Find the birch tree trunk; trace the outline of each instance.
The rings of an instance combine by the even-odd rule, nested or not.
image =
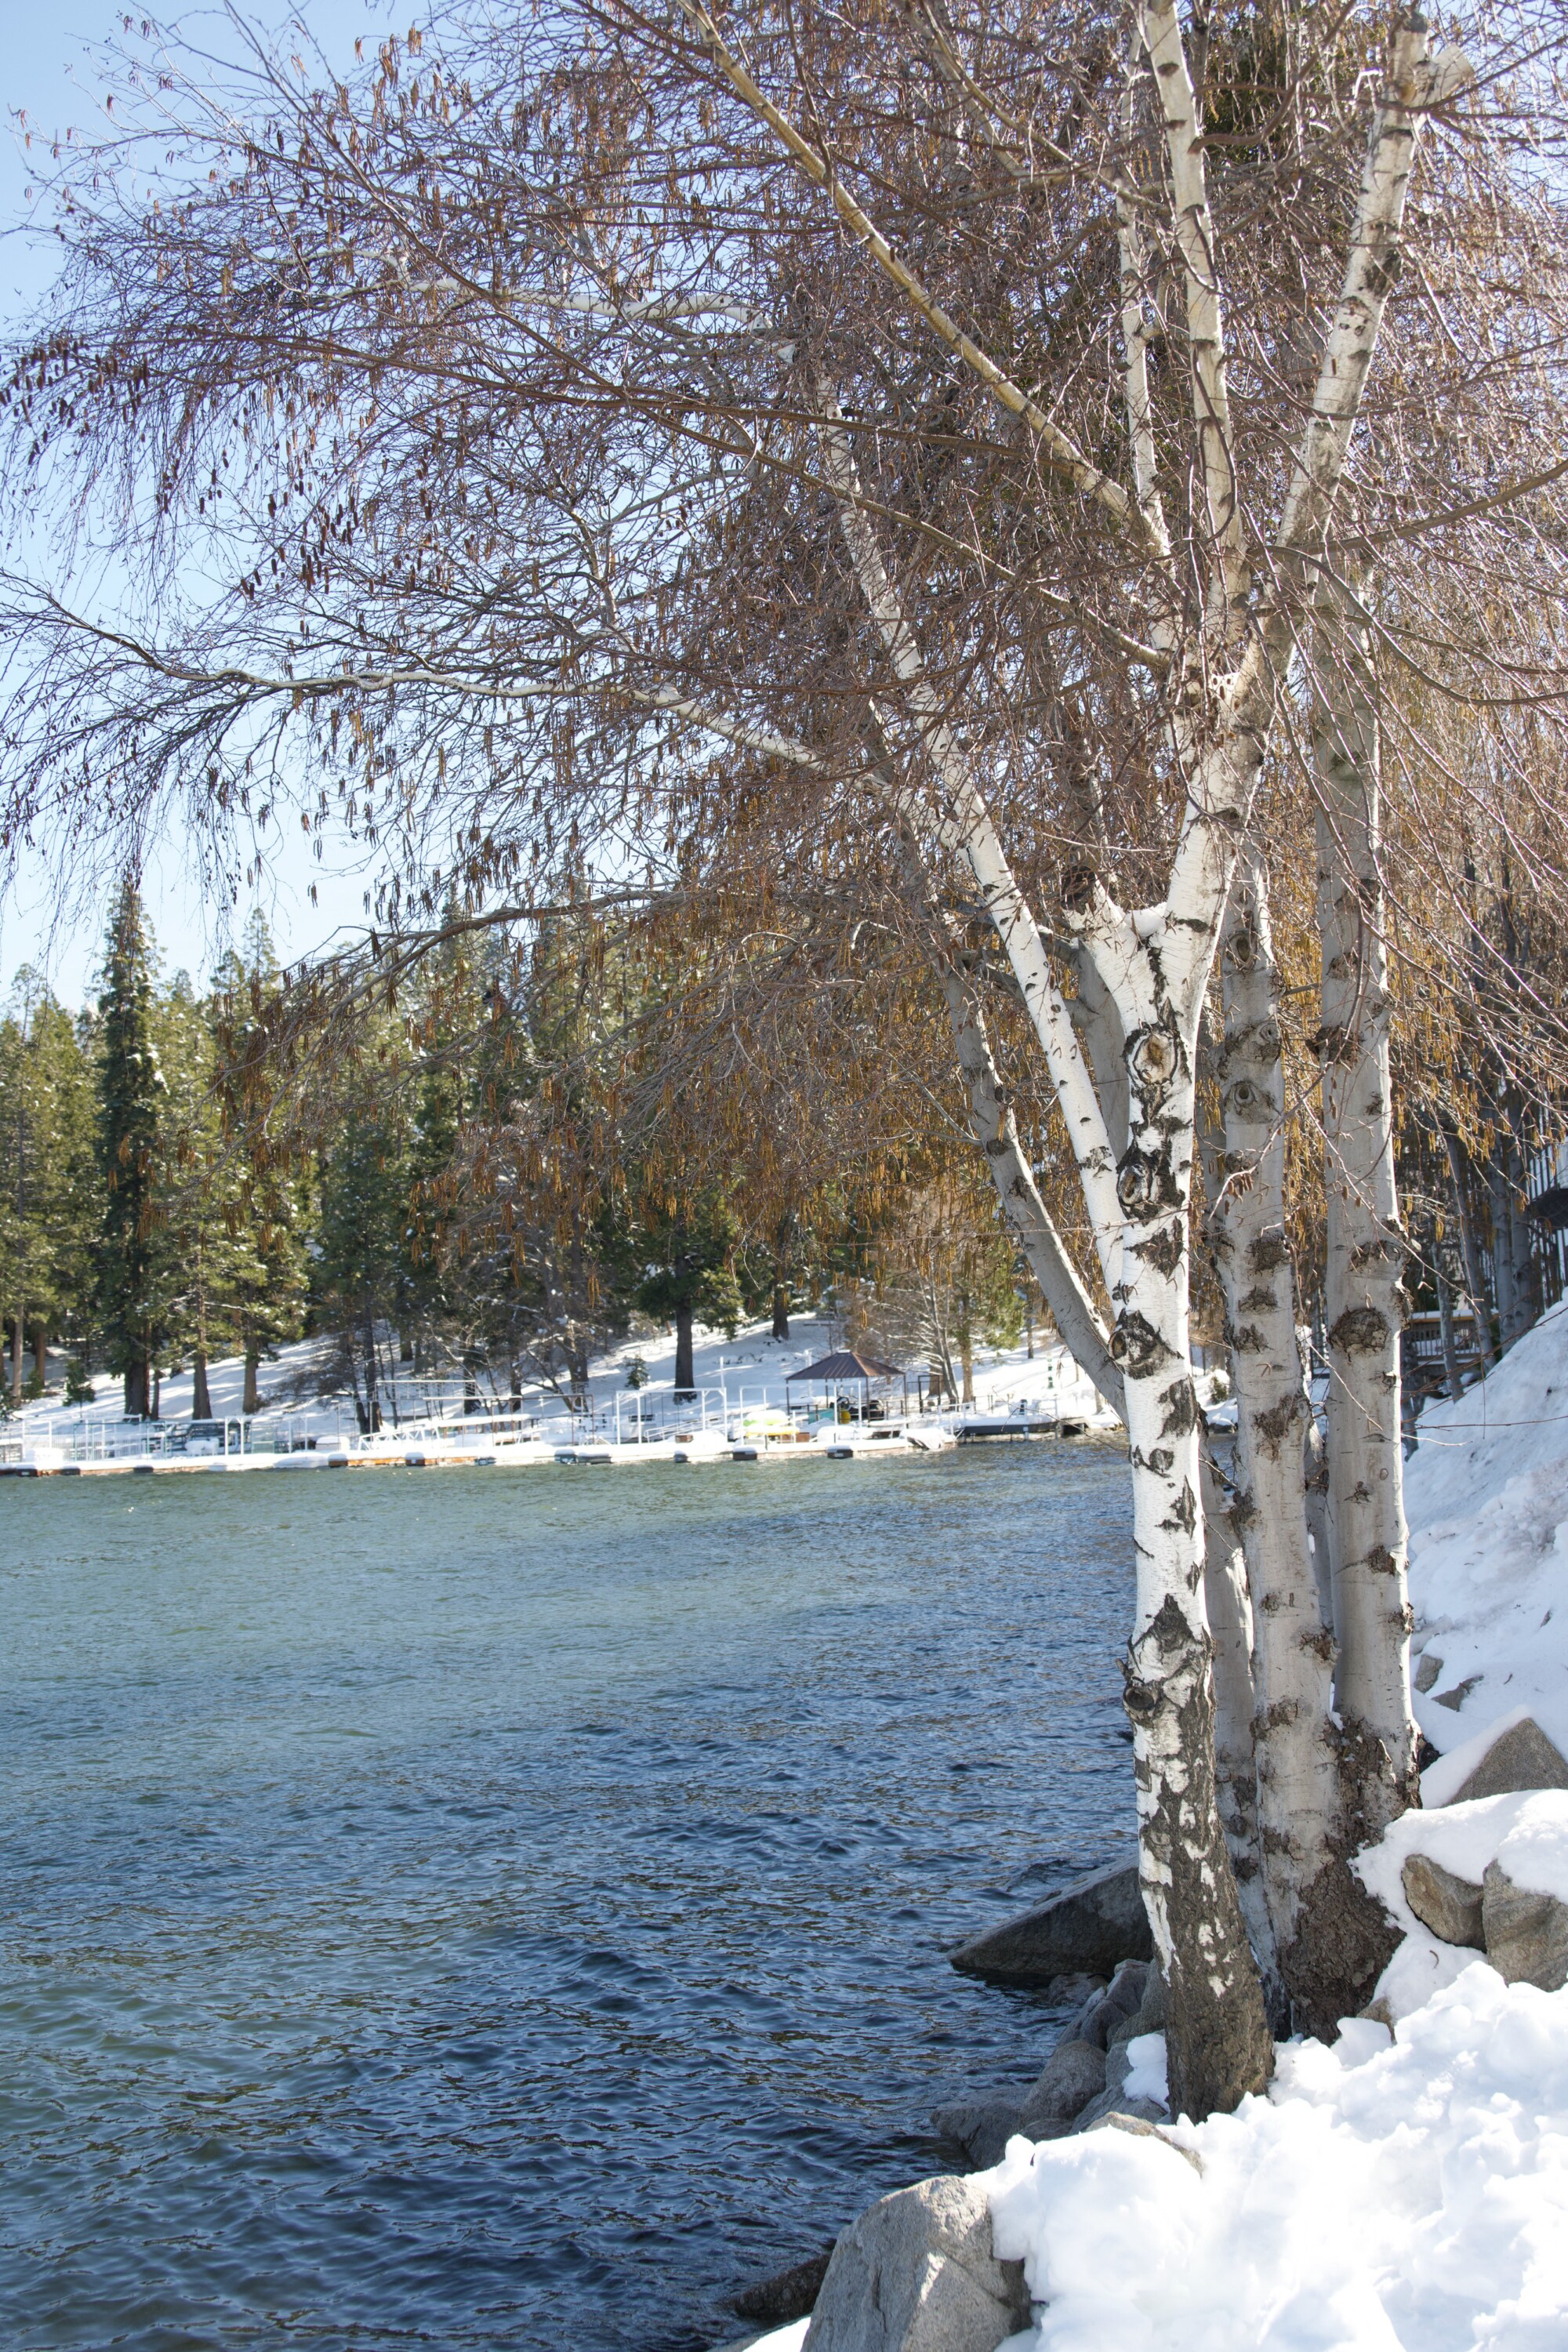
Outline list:
[[[1288,2026],[1274,1932],[1264,1885],[1254,1732],[1255,1692],[1253,1608],[1245,1556],[1238,1536],[1234,1506],[1227,1498],[1208,1447],[1204,1446],[1201,1464],[1205,1549],[1204,1594],[1213,1648],[1215,1766],[1217,1803],[1247,1937],[1258,1967],[1271,2031]]]
[[[1221,956],[1225,1030],[1220,1068],[1225,1142],[1224,1174],[1210,1223],[1224,1295],[1237,1403],[1237,1517],[1252,1593],[1258,1806],[1266,1895],[1282,1980],[1296,2029],[1331,2038],[1340,2018],[1362,2009],[1393,1948],[1384,1922],[1348,1868],[1331,1685],[1332,1636],[1322,1617],[1307,1513],[1305,1440],[1310,1408],[1304,1390],[1285,1202],[1285,1077],[1265,877],[1256,861],[1245,857],[1235,880]]]
[[[960,1065],[969,1087],[973,1128],[997,1189],[1005,1216],[1029,1265],[1065,1344],[1118,1419],[1125,1420],[1125,1382],[1110,1351],[1105,1327],[1054,1226],[1024,1155],[992,1054],[984,1016],[967,961],[950,931],[943,931],[936,958]],[[1274,1976],[1272,1931],[1263,1894],[1254,1771],[1251,1611],[1245,1570],[1224,1493],[1205,1449],[1202,1462],[1205,1540],[1205,1599],[1214,1648],[1215,1772],[1218,1805],[1248,1938],[1267,1987]],[[1113,1009],[1095,980],[1102,1052],[1110,1033],[1121,1043]],[[1118,1104],[1125,1149],[1127,1082],[1118,1055],[1112,1102]]]
[[[1364,631],[1342,610],[1329,612],[1334,635],[1314,707],[1314,751],[1319,797],[1319,919],[1322,958],[1320,1045],[1327,1218],[1325,1316],[1331,1381],[1328,1408],[1329,1517],[1338,1656],[1337,1695],[1345,1743],[1352,1843],[1374,1837],[1418,1795],[1408,1669],[1409,1633],[1399,1366],[1405,1251],[1395,1181],[1389,1045],[1389,1003],[1380,857],[1380,745],[1373,677]]]
[[[1201,1419],[1191,1373],[1186,1218],[1194,1153],[1194,1108],[1191,1049],[1157,987],[1146,1024],[1127,1021],[1131,1137],[1118,1176],[1127,1219],[1114,1350],[1125,1378],[1139,1578],[1138,1619],[1124,1675],[1138,1763],[1142,1885],[1170,2000],[1168,2042],[1173,2105],[1199,2116],[1263,2085],[1272,2069],[1272,2041],[1220,1813],[1214,1763],[1216,1737],[1213,1650],[1205,1606]]]

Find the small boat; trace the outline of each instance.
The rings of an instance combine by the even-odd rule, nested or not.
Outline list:
[[[879,1423],[839,1424],[821,1433],[816,1442],[829,1459],[852,1459],[890,1453],[931,1453],[949,1449],[955,1442],[951,1432],[939,1423],[894,1421]]]

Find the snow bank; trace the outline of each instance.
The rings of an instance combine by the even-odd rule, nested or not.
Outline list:
[[[800,2352],[810,2323],[808,2318],[791,2324],[753,2341],[747,2347],[747,2352]]]
[[[1044,2305],[1029,2344],[1036,2352],[1544,2352],[1568,2345],[1568,1994],[1509,1984],[1474,1951],[1436,1942],[1407,1908],[1400,1873],[1416,1851],[1476,1884],[1495,1859],[1516,1885],[1568,1899],[1568,1790],[1510,1794],[1402,1817],[1354,1866],[1408,1932],[1378,1989],[1397,2024],[1347,2020],[1332,2049],[1312,2040],[1284,2045],[1268,2096],[1246,2100],[1237,2114],[1142,2136],[1105,2128],[1036,2147],[1017,2137],[988,2179],[997,2254],[1024,2261],[1032,2295]],[[1139,2090],[1163,2095],[1163,2040],[1148,2035],[1130,2046]]]
[[[1549,1790],[1500,1795],[1443,1810],[1412,1811],[1392,1824],[1378,1845],[1357,1857],[1352,1867],[1405,1931],[1405,1939],[1379,1980],[1374,1996],[1395,2021],[1405,2021],[1439,1990],[1457,1981],[1476,1957],[1471,1951],[1434,1937],[1408,1907],[1401,1877],[1405,1859],[1418,1852],[1459,1877],[1479,1885],[1489,1863],[1496,1860],[1514,1885],[1568,1901],[1568,1791]]]
[[[1568,2338],[1568,1995],[1507,1984],[1481,1959],[1469,1962],[1396,2032],[1357,2019],[1331,2050],[1314,2041],[1285,2046],[1269,2095],[1247,2100],[1237,2113],[1148,2137],[1106,2129],[1035,2147],[1016,2138],[990,2180],[997,2254],[1024,2260],[1032,2294],[1046,2304],[1029,2343],[1042,2352],[1560,2352]]]
[[[1530,1712],[1557,1746],[1568,1754],[1568,1307],[1566,1303],[1542,1319],[1489,1376],[1456,1401],[1427,1406],[1419,1422],[1419,1445],[1407,1468],[1406,1500],[1411,1529],[1411,1591],[1420,1651],[1441,1661],[1441,1672],[1415,1706],[1422,1730],[1444,1756],[1517,1708]],[[1431,1779],[1425,1785],[1428,1802],[1442,1801]]]

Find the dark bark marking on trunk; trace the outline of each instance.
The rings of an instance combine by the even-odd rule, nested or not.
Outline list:
[[[1173,1275],[1181,1262],[1185,1246],[1185,1228],[1181,1219],[1176,1219],[1146,1240],[1130,1244],[1132,1251],[1167,1278]]]
[[[1281,1955],[1292,1992],[1292,2022],[1296,2031],[1331,2043],[1342,2020],[1363,2011],[1401,1939],[1401,1931],[1380,1902],[1364,1889],[1342,1855],[1336,1855],[1302,1894],[1299,1914],[1299,1931],[1288,1954]]]
[[[1370,1307],[1346,1308],[1335,1321],[1328,1334],[1331,1348],[1346,1354],[1380,1352],[1386,1345],[1389,1336],[1389,1324],[1380,1310]]]
[[[1199,1415],[1194,1385],[1190,1376],[1173,1383],[1163,1392],[1160,1400],[1165,1410],[1162,1422],[1161,1435],[1184,1436],[1196,1426]]]
[[[1149,1378],[1176,1360],[1173,1352],[1142,1312],[1123,1310],[1119,1316],[1110,1344],[1110,1353],[1130,1379]]]

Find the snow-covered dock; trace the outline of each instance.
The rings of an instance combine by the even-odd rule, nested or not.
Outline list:
[[[802,1318],[789,1341],[773,1340],[763,1325],[733,1334],[700,1333],[693,1393],[674,1390],[674,1344],[637,1339],[593,1364],[586,1394],[575,1402],[537,1388],[507,1397],[464,1397],[464,1381],[392,1377],[380,1393],[381,1428],[362,1433],[348,1400],[319,1392],[315,1342],[300,1342],[267,1366],[262,1412],[241,1413],[244,1364],[237,1359],[208,1367],[214,1419],[193,1420],[190,1373],[168,1375],[162,1384],[163,1419],[147,1424],[124,1420],[115,1382],[100,1379],[99,1399],[84,1408],[44,1399],[0,1424],[0,1476],[174,1475],[327,1470],[645,1466],[658,1463],[779,1463],[939,1452],[967,1440],[1066,1437],[1115,1425],[1060,1345],[984,1351],[973,1366],[973,1399],[938,1412],[929,1396],[887,1398],[870,1418],[843,1418],[849,1402],[823,1393],[808,1402],[795,1381],[834,1336],[826,1322]]]

